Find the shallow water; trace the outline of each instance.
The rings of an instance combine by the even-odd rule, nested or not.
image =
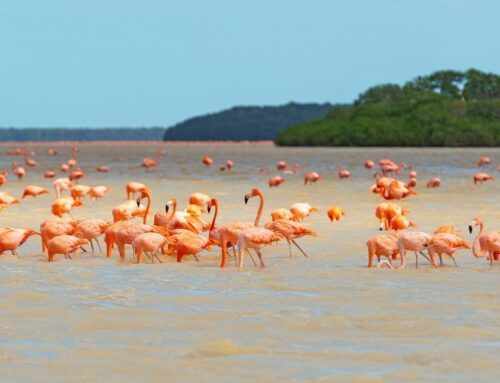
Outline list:
[[[402,201],[419,230],[430,232],[440,224],[455,224],[470,241],[466,226],[475,215],[484,218],[486,228],[500,230],[500,182],[496,180],[475,187],[472,182],[479,156],[487,155],[500,164],[500,149],[373,149],[279,148],[251,145],[213,146],[166,146],[167,154],[160,167],[146,173],[139,165],[144,156],[153,156],[156,148],[146,145],[120,146],[80,145],[80,166],[89,173],[82,183],[111,185],[113,192],[100,201],[73,210],[74,218],[111,218],[111,209],[125,198],[124,184],[131,180],[147,183],[153,189],[153,209],[159,211],[172,196],[185,203],[190,192],[203,191],[220,199],[220,222],[253,221],[258,201],[244,205],[242,196],[253,187],[261,187],[266,194],[265,219],[272,209],[306,201],[322,209],[306,221],[319,234],[317,238],[304,238],[299,241],[311,256],[307,259],[296,251],[290,260],[286,244],[265,248],[266,269],[256,269],[247,259],[244,272],[237,272],[230,258],[227,269],[219,269],[217,250],[202,256],[200,264],[193,262],[136,265],[85,253],[71,262],[60,259],[49,265],[41,254],[38,237],[31,238],[20,250],[20,259],[4,255],[0,261],[0,374],[2,381],[103,382],[170,381],[237,382],[422,381],[495,381],[500,373],[500,264],[491,269],[485,259],[475,259],[468,249],[457,253],[458,269],[448,259],[446,267],[435,270],[426,265],[415,271],[412,257],[406,271],[367,269],[366,239],[379,232],[373,209],[381,198],[366,191],[373,182],[370,172],[361,167],[365,159],[388,158],[413,165],[419,174],[418,196]],[[49,216],[53,195],[27,200],[0,213],[3,226],[38,228],[39,223]],[[60,147],[61,154],[54,158],[45,155],[44,145],[35,147],[42,168],[29,172],[24,181],[10,180],[0,189],[19,196],[28,183],[49,187],[53,181],[42,179],[43,171],[69,159],[69,147]],[[274,164],[282,159],[305,166],[298,174],[285,176],[286,182],[278,188],[268,189],[265,181],[275,173]],[[208,169],[199,162],[204,155],[213,156],[217,165],[230,158],[236,163],[232,172],[218,172],[218,165]],[[348,213],[339,223],[331,224],[325,214],[329,205],[338,204]],[[314,186],[304,187],[301,175],[308,170],[317,170],[326,178]],[[337,180],[335,165],[341,163],[353,172],[352,179]],[[444,180],[442,188],[430,190],[423,186],[434,175]],[[111,168],[108,175],[97,174],[93,169],[104,162]],[[9,168],[12,157],[1,154],[0,169]]]

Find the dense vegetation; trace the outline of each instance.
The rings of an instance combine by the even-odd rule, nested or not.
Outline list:
[[[250,107],[236,107],[216,113],[191,118],[168,129],[164,135],[164,140],[233,140],[237,141],[246,140],[274,140],[278,132],[287,127],[325,116],[332,106],[331,104],[306,104],[290,103],[282,106]]]
[[[450,71],[439,71],[428,76],[420,77],[403,85],[389,84],[374,87],[361,94],[352,105],[332,108],[324,118],[315,120],[291,127],[280,132],[276,141],[277,145],[302,146],[500,146],[500,76],[472,69],[466,72]]]
[[[112,141],[125,140],[139,141],[142,140],[161,140],[164,132],[164,128],[101,128],[97,129],[85,128],[25,128],[21,129],[15,128],[5,128],[0,130],[0,141],[93,141],[108,140]]]

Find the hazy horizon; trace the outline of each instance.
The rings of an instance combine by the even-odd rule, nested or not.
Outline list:
[[[494,48],[500,27],[495,21],[500,4],[490,0],[474,2],[449,0],[397,1],[392,0],[340,2],[320,0],[314,2],[260,1],[245,4],[222,0],[207,3],[200,1],[191,2],[150,0],[142,2],[111,0],[106,2],[90,1],[68,3],[62,0],[28,1],[4,4],[0,16],[0,43],[4,57],[0,64],[0,127],[168,127],[192,117],[243,105],[281,105],[292,101],[300,103],[344,103],[353,101],[358,94],[370,86],[389,82],[401,84],[410,79],[442,69],[466,70],[472,67],[488,72],[500,73],[500,54]]]

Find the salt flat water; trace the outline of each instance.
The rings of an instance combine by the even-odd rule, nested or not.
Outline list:
[[[19,249],[20,259],[6,254],[0,258],[0,380],[8,382],[144,382],[281,382],[496,381],[500,373],[500,263],[491,268],[485,259],[475,259],[469,249],[457,253],[458,269],[449,259],[445,268],[433,269],[427,264],[415,271],[413,256],[405,270],[367,269],[366,239],[379,233],[374,210],[381,197],[368,191],[374,173],[363,168],[364,160],[386,158],[412,165],[418,173],[417,195],[401,201],[420,230],[431,232],[440,224],[454,224],[471,243],[474,237],[467,232],[467,224],[477,215],[484,219],[486,230],[500,230],[500,183],[498,179],[476,186],[472,181],[480,155],[488,155],[496,164],[500,163],[500,149],[332,148],[278,148],[271,145],[167,145],[160,166],[146,172],[140,165],[143,157],[154,157],[159,146],[148,144],[79,144],[79,165],[88,175],[79,183],[111,186],[112,192],[101,200],[71,211],[76,219],[95,218],[111,220],[111,209],[125,199],[125,184],[129,181],[143,182],[151,187],[153,212],[164,209],[165,202],[174,196],[184,208],[190,193],[200,191],[217,198],[220,203],[219,223],[254,220],[258,201],[253,199],[245,206],[243,196],[256,186],[265,192],[264,223],[270,219],[270,210],[304,201],[321,208],[304,221],[318,233],[318,237],[298,240],[311,257],[305,258],[295,249],[291,259],[285,242],[264,249],[266,269],[255,268],[248,259],[242,272],[237,271],[231,258],[226,269],[220,269],[218,248],[201,255],[199,264],[187,256],[182,264],[166,259],[164,264],[133,264],[130,249],[127,263],[120,263],[116,252],[110,260],[99,254],[83,253],[72,261],[58,257],[56,263],[47,263],[38,237],[32,237]],[[26,145],[35,152],[41,168],[30,169],[22,182],[11,177],[0,189],[20,197],[25,186],[34,184],[50,188],[51,195],[25,200],[0,212],[1,226],[39,228],[40,222],[49,217],[53,196],[52,180],[43,179],[44,170],[57,168],[70,158],[71,145]],[[280,159],[303,166],[295,175],[285,175],[286,182],[278,188],[268,189],[267,178],[278,173],[274,167]],[[331,204],[339,205],[348,213],[339,223],[330,223],[325,212]],[[310,170],[318,171],[325,178],[313,186],[303,186],[303,173]],[[8,146],[1,146],[0,169],[10,169],[12,159],[22,164],[22,158],[5,155]],[[352,171],[353,177],[341,181],[336,176],[338,163]],[[444,181],[439,189],[426,189],[425,182],[437,175]],[[230,159],[235,163],[232,172],[220,172],[217,166]],[[205,154],[215,159],[210,169],[200,163]],[[61,152],[55,158],[46,155],[47,147],[56,147]],[[104,163],[110,167],[109,174],[96,173],[95,168]],[[492,166],[486,171],[500,175]]]

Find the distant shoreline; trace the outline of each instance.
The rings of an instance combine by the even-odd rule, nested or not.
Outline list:
[[[28,145],[33,146],[65,146],[69,145],[90,146],[116,146],[139,145],[166,146],[224,146],[247,145],[274,145],[274,142],[269,140],[261,141],[164,141],[158,140],[144,141],[124,140],[126,141],[104,140],[102,141],[6,141],[0,142],[0,147],[15,146],[24,146]]]

